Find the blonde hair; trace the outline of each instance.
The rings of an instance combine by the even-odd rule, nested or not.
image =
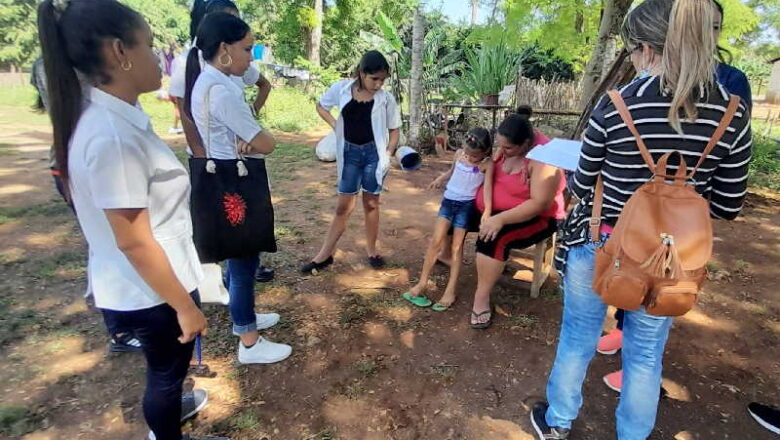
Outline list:
[[[680,111],[683,110],[687,119],[694,120],[697,116],[696,102],[707,95],[714,88],[716,63],[715,53],[717,46],[714,34],[714,22],[716,14],[716,7],[712,0],[647,0],[630,12],[623,24],[622,36],[627,47],[633,48],[644,43],[662,56],[661,88],[673,96],[668,116],[670,124],[678,133],[682,133]]]

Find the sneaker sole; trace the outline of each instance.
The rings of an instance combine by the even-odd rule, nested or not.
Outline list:
[[[251,365],[255,364],[264,365],[274,364],[283,361],[289,357],[292,353],[290,353],[284,357],[277,360],[261,362],[247,362],[243,361],[239,358],[238,360],[240,364],[247,365]]]
[[[134,347],[130,348],[124,347],[110,347],[108,351],[108,352],[113,354],[134,353],[143,353],[143,349],[140,347]]]
[[[530,415],[531,423],[536,433],[539,440],[545,440],[544,434],[542,432],[540,428],[537,424],[534,418],[533,411],[533,409],[530,413]]]
[[[183,423],[192,418],[205,408],[207,405],[209,400],[208,397],[208,393],[206,393],[206,396],[201,404],[197,406],[194,410],[187,414],[182,416],[181,421]]]
[[[621,393],[621,389],[616,387],[609,383],[609,382],[606,377],[603,377],[603,381],[607,387],[614,391],[618,393]]]
[[[761,418],[748,409],[748,412],[753,419],[763,427],[771,432],[772,432],[776,434],[780,434],[780,427],[774,426],[765,421]]]
[[[599,354],[606,355],[613,355],[617,353],[620,349],[611,350],[607,351],[604,351],[597,349],[597,351]]]

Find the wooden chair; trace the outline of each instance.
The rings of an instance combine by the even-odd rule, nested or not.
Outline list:
[[[533,274],[530,281],[530,294],[531,298],[538,298],[542,287],[552,271],[553,261],[555,250],[556,234],[553,235],[533,246],[533,268],[532,266]],[[519,258],[524,259],[528,257],[527,252],[527,248],[523,250],[512,250],[510,254],[510,258],[515,259]],[[512,278],[527,281],[522,275],[523,270],[518,270]]]

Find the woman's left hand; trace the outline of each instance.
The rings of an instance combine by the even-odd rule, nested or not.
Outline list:
[[[252,147],[250,144],[244,141],[239,139],[237,143],[238,147],[239,153],[243,155],[250,154],[253,152]]]
[[[499,232],[504,225],[504,222],[497,216],[493,216],[483,221],[480,225],[479,238],[485,241],[493,241],[497,236]]]

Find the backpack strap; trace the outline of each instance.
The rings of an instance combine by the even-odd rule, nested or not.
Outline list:
[[[691,172],[687,177],[687,180],[692,179],[697,172],[699,168],[707,158],[707,157],[717,145],[731,123],[740,103],[740,98],[736,95],[731,95],[728,107],[721,120],[719,125],[701,155],[699,160]]]
[[[656,165],[640,134],[636,128],[632,117],[621,95],[618,91],[613,89],[608,92],[608,95],[626,126],[635,138],[638,147],[643,159],[652,172],[655,173],[656,169]],[[595,243],[600,242],[601,216],[603,208],[603,194],[604,188],[603,179],[600,174],[595,185],[592,213],[589,221],[591,241]]]
[[[656,172],[656,164],[635,125],[632,117],[620,93],[616,90],[610,90],[608,95],[623,121],[636,140],[636,143],[639,149],[643,159],[650,169],[653,174]]]

